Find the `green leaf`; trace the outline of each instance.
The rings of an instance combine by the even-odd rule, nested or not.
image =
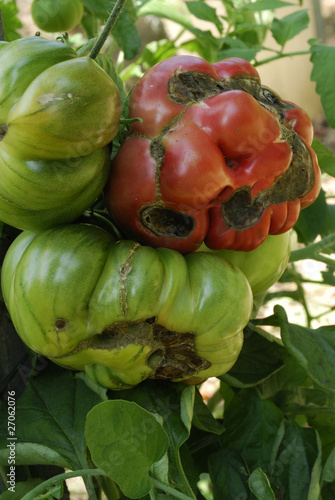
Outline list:
[[[334,86],[333,82],[335,81],[335,46],[319,44],[315,44],[311,46],[311,61],[313,65],[311,76],[312,81],[316,82],[316,90],[320,97],[326,119],[331,127],[335,127],[335,99]]]
[[[335,157],[334,152],[330,149],[323,143],[317,139],[313,139],[312,146],[317,155],[320,168],[321,168],[322,172],[326,173],[331,176],[335,177]]]
[[[133,59],[139,52],[141,47],[141,40],[136,27],[136,22],[137,18],[134,11],[130,8],[128,3],[126,3],[117,20],[114,26],[112,31],[112,35],[119,47],[124,53],[124,58],[127,60]]]
[[[283,430],[283,416],[280,410],[270,401],[264,400],[256,389],[250,389],[243,389],[238,392],[230,403],[225,413],[224,426],[225,424],[225,431],[221,436],[224,447],[234,449],[239,452],[246,462],[251,470],[260,466],[266,472],[272,462],[282,438]]]
[[[323,326],[314,330],[298,325],[288,323],[285,311],[281,306],[277,305],[274,308],[275,313],[280,320],[282,341],[289,352],[317,385],[333,393],[335,392],[335,339],[333,326]]]
[[[115,0],[82,0],[82,2],[87,9],[97,16],[104,22],[107,18],[109,13],[112,9],[114,4],[115,4]]]
[[[25,494],[29,492],[35,488],[35,487],[43,482],[43,479],[31,478],[23,482],[23,481],[16,482],[14,490],[8,490],[4,492],[0,495],[0,500],[21,500]]]
[[[133,402],[121,400],[110,400],[98,404],[88,413],[85,432],[87,444],[94,463],[118,484],[123,493],[132,499],[136,499],[145,495],[149,492],[152,486],[148,473],[153,464],[161,459],[168,449],[168,439],[166,433],[153,415]]]
[[[119,91],[120,96],[122,105],[123,109],[127,98],[128,94],[125,89],[125,86],[123,81],[118,74],[112,59],[104,54],[99,54],[95,60],[100,67],[109,75],[116,85]]]
[[[202,1],[186,1],[186,5],[191,14],[192,14],[199,19],[209,22],[213,23],[217,28],[220,34],[223,30],[223,25],[219,19],[215,8],[214,8]]]
[[[137,9],[137,15],[140,16],[153,15],[158,17],[167,19],[181,25],[182,26],[187,29],[193,29],[193,26],[190,14],[184,3],[180,0],[151,0],[140,3]]]
[[[6,37],[6,41],[10,42],[21,37],[18,31],[22,26],[21,22],[17,16],[19,10],[16,5],[16,0],[0,0],[0,6],[4,28]]]
[[[297,233],[299,242],[306,244],[306,245],[313,242],[319,234],[327,235],[327,229],[328,221],[327,216],[329,209],[326,199],[324,190],[322,188],[314,203],[301,211],[298,220],[293,228]]]
[[[284,366],[284,359],[286,356],[286,350],[278,341],[275,337],[269,334],[265,331],[255,327],[250,323],[248,327],[244,330],[244,340],[242,349],[237,360],[233,366],[226,374],[218,377],[223,381],[234,387],[246,388],[254,386],[260,383]]]
[[[260,0],[258,1],[249,3],[248,5],[244,6],[244,10],[256,11],[269,10],[273,10],[284,7],[290,6],[294,6],[294,4],[283,1],[277,0]]]
[[[193,28],[194,29],[189,29],[195,37],[195,38],[181,44],[180,48],[191,52],[195,52],[201,57],[209,62],[217,62],[220,58],[218,51],[220,47],[220,39],[213,36],[210,31],[203,31],[199,29]]]
[[[281,492],[282,496],[286,500],[318,500],[320,495],[321,453],[318,437],[314,429],[302,427],[293,421],[289,421],[286,425],[285,435],[281,445],[273,471],[273,480],[278,486]]]
[[[17,443],[15,448],[17,465],[49,464],[74,469],[80,469],[86,462],[86,445],[84,434],[86,415],[93,406],[101,401],[98,395],[93,392],[80,380],[73,378],[70,372],[49,363],[48,367],[37,376],[29,379],[26,389],[17,402],[16,409],[16,431]],[[1,427],[0,440],[0,463],[6,466],[8,459],[8,438],[7,429]]]
[[[252,47],[246,44],[241,40],[237,38],[230,37],[226,37],[221,39],[221,47],[218,53],[218,60],[231,57],[239,57],[251,61],[255,58],[256,54],[261,50],[261,47],[254,46]]]
[[[309,18],[307,9],[303,9],[295,12],[280,19],[275,18],[272,23],[271,30],[272,34],[275,39],[277,43],[283,47],[286,43],[286,42],[290,40],[308,27],[309,23]]]
[[[252,473],[249,478],[249,487],[252,493],[256,496],[257,500],[275,500],[275,495],[272,489],[268,478],[264,472],[260,468],[256,468]]]
[[[322,457],[324,462],[328,461],[329,456],[334,454],[335,442],[335,409],[330,408],[328,404],[320,408],[316,408],[313,415],[313,406],[309,405],[309,413],[307,416],[308,424],[315,429],[320,437],[322,444]],[[327,466],[330,467],[332,460],[332,458]]]
[[[323,469],[322,474],[322,480],[330,483],[335,482],[335,446],[328,457]]]
[[[216,420],[206,404],[204,402],[199,392],[197,390],[195,394],[194,411],[192,424],[197,428],[204,431],[219,435],[222,434],[223,430],[224,430],[221,424]]]
[[[180,455],[180,449],[190,436],[193,415],[194,397],[195,390],[194,386],[185,386],[181,384],[150,381],[145,382],[131,389],[124,391],[119,391],[118,396],[126,400],[133,401],[150,412],[155,415],[158,421],[162,422],[163,427],[169,439],[168,458],[168,474],[169,484],[173,485],[178,491],[193,498],[194,494],[188,480],[187,475],[184,470]]]
[[[243,498],[247,499],[250,498],[248,484],[248,470],[245,462],[238,452],[232,449],[221,449],[209,456],[209,472],[213,484],[214,496],[214,500],[233,499]]]

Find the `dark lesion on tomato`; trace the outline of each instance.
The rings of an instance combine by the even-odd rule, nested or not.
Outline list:
[[[68,327],[68,320],[63,318],[58,318],[55,323],[55,330],[58,332],[66,330]]]
[[[157,236],[160,237],[187,238],[193,231],[195,227],[195,222],[194,218],[186,214],[179,212],[160,204],[144,205],[140,210],[139,215],[142,225],[148,230]]]
[[[176,72],[172,78],[171,77],[168,83],[168,98],[173,102],[179,104],[183,104],[202,101],[210,97],[221,93],[225,90],[220,80],[215,79],[210,75],[205,73],[194,71],[182,71],[180,72]]]
[[[200,371],[204,370],[210,367],[211,363],[205,359],[200,357],[196,352],[195,345],[195,335],[191,333],[180,333],[169,331],[157,323],[154,328],[154,336],[164,347],[164,353],[159,364],[156,368],[153,378],[160,379],[178,379],[196,375]],[[150,365],[150,357],[149,359],[149,367]]]
[[[144,320],[130,322],[124,321],[106,327],[102,332],[80,342],[76,348],[66,355],[70,356],[81,351],[89,349],[116,350],[121,350],[127,346],[133,344],[151,348],[146,360],[147,364],[152,370],[149,378],[168,379],[180,379],[196,375],[200,371],[210,367],[211,363],[197,354],[195,346],[195,334],[189,332],[181,333],[169,330],[156,322],[156,317],[151,317]],[[66,356],[62,356],[62,360],[66,360]]]
[[[289,168],[268,188],[260,192],[252,199],[250,186],[244,186],[233,194],[229,199],[221,205],[221,213],[224,221],[227,226],[238,230],[242,230],[253,225],[258,222],[266,209],[273,204],[277,205],[285,202],[292,201],[303,198],[313,188],[315,180],[313,162],[311,155],[306,146],[299,136],[292,130],[288,130],[283,127],[283,134],[293,153],[292,159]]]

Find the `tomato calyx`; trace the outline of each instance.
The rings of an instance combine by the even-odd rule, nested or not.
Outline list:
[[[158,236],[165,236],[167,237],[172,236],[175,238],[184,238],[191,234],[195,227],[195,221],[191,216],[174,210],[163,205],[155,204],[141,207],[139,214],[141,223],[146,228]]]
[[[61,356],[63,361],[66,362],[66,357],[89,349],[110,350],[108,351],[121,350],[131,344],[140,345],[151,348],[146,360],[147,364],[152,370],[150,378],[170,380],[189,377],[195,375],[200,371],[210,367],[211,363],[197,354],[195,346],[195,335],[192,333],[180,333],[169,330],[156,322],[156,318],[149,318],[143,321],[136,321],[130,322],[126,321],[107,326],[102,332],[80,342],[76,348],[65,356]],[[62,319],[57,321],[67,321]],[[57,361],[57,356],[53,358]]]

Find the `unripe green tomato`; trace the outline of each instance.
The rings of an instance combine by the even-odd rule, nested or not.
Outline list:
[[[79,0],[34,0],[31,9],[33,19],[38,28],[47,32],[61,32],[71,30],[79,24],[83,15],[83,3]]]
[[[92,205],[100,194],[106,182],[110,167],[110,155],[109,146],[118,131],[121,112],[121,100],[116,84],[97,63],[88,57],[79,57],[73,49],[65,44],[36,36],[19,39],[3,45],[0,51],[0,216],[0,220],[17,228],[39,231],[55,225],[73,221],[85,210]]]
[[[69,224],[38,233],[23,231],[9,248],[3,263],[1,279],[3,297],[15,327],[22,340],[32,349],[62,366],[77,370],[84,370],[95,382],[112,389],[129,388],[148,378],[168,379],[174,381],[186,380],[196,384],[201,379],[225,374],[236,361],[242,347],[243,332],[252,312],[252,293],[247,279],[240,270],[223,259],[209,253],[193,253],[184,257],[178,252],[165,248],[153,249],[128,240],[114,241],[114,237],[102,228],[86,224]]]
[[[263,243],[255,249],[248,252],[228,250],[210,250],[203,244],[198,251],[204,251],[213,253],[220,256],[235,265],[244,273],[250,284],[254,296],[261,294],[277,282],[282,275],[288,263],[290,254],[290,245],[291,231],[278,235],[269,235]]]

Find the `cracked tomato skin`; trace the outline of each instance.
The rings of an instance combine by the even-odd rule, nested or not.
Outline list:
[[[252,290],[254,296],[262,294],[278,281],[284,272],[289,261],[290,253],[291,230],[277,235],[270,235],[255,249],[247,252],[230,250],[210,250],[204,243],[200,246],[199,251],[210,252],[221,257],[239,268],[247,278]]]
[[[186,256],[167,248],[154,249],[129,240],[115,241],[112,235],[100,227],[80,223],[60,226],[39,233],[24,231],[13,242],[6,254],[2,268],[1,283],[4,300],[17,332],[29,348],[49,358],[57,364],[77,370],[84,370],[95,382],[112,389],[122,389],[132,387],[147,378],[165,379],[195,383],[210,376],[218,376],[229,370],[238,357],[243,341],[243,329],[250,318],[253,300],[249,283],[241,271],[220,257],[209,253],[195,252]]]
[[[121,112],[120,96],[116,86],[110,77],[91,59],[77,56],[76,52],[65,44],[36,36],[18,39],[3,46],[0,51],[0,65],[1,69],[0,90],[0,220],[19,229],[40,230],[59,224],[75,220],[101,193],[108,177],[110,162],[108,145],[113,139],[118,131]]]
[[[313,137],[312,123],[306,113],[291,102],[283,101],[271,90],[261,85],[257,70],[248,62],[234,57],[212,64],[194,56],[176,56],[158,63],[147,71],[134,88],[129,102],[130,118],[140,117],[141,121],[134,122],[113,161],[109,179],[105,188],[106,205],[115,222],[128,237],[155,247],[163,246],[187,253],[194,251],[204,242],[210,249],[227,249],[249,251],[261,244],[269,234],[285,233],[296,223],[300,210],[312,204],[320,190],[320,172],[316,156],[310,145]]]

